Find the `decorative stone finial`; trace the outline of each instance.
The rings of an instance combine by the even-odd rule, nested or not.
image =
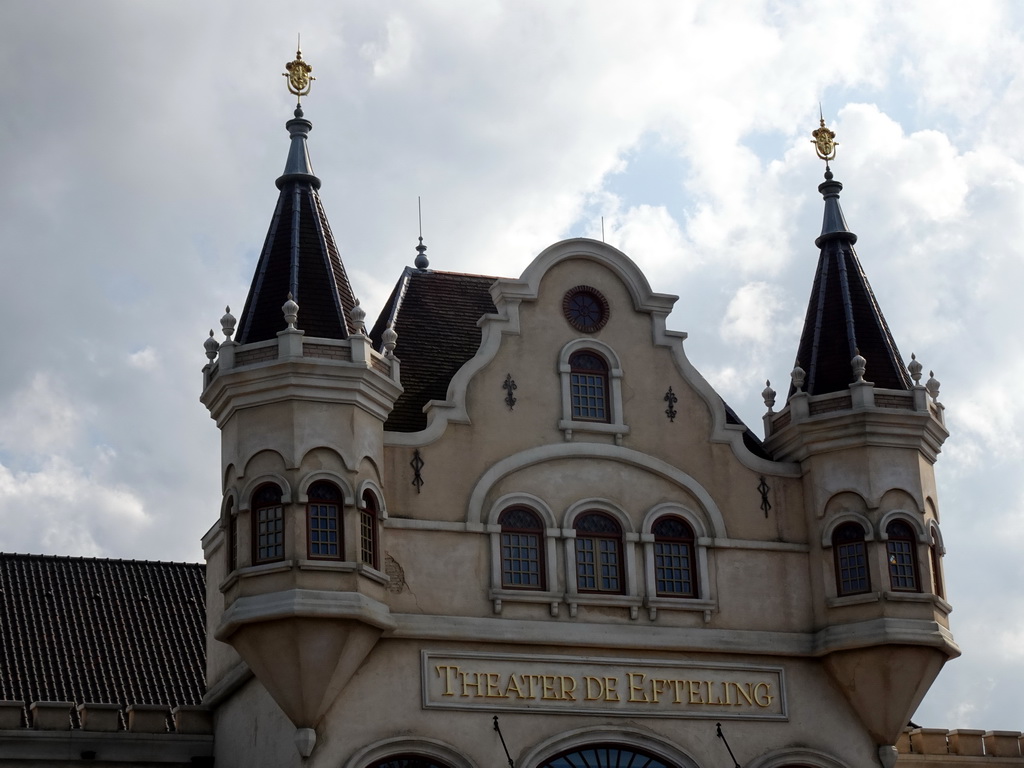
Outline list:
[[[855,355],[851,360],[851,365],[856,384],[865,382],[864,375],[866,368],[866,359],[859,354],[859,349],[855,349]]]
[[[236,326],[236,319],[230,312],[230,307],[227,305],[225,312],[220,321],[223,333],[228,341],[230,341]]]
[[[360,305],[360,301],[356,298],[354,304],[349,313],[349,318],[356,333],[365,334],[365,322],[366,312]]]
[[[922,377],[922,373],[923,365],[916,359],[916,355],[912,353],[912,359],[907,367],[915,386],[918,386]]]
[[[308,758],[311,754],[316,744],[317,739],[315,730],[311,728],[297,728],[295,732],[294,740],[297,749],[302,758]]]
[[[382,338],[385,350],[385,355],[389,357],[393,356],[396,347],[398,335],[391,324],[382,332]]]
[[[417,269],[426,270],[429,266],[429,260],[425,254],[427,247],[423,243],[423,239],[421,235],[418,239],[420,244],[416,247],[417,255],[414,260],[414,264]]]
[[[937,402],[940,388],[940,382],[934,378],[934,372],[930,370],[929,374],[930,378],[926,381],[925,386],[926,390],[933,400]]]
[[[770,386],[770,380],[766,380],[766,387],[761,393],[765,404],[769,413],[773,412],[773,408],[776,402],[776,391]]]
[[[206,355],[211,362],[216,358],[220,345],[214,337],[214,331],[211,329],[209,333],[209,337],[204,341],[204,346],[206,353]]]
[[[791,372],[791,381],[796,392],[802,392],[806,376],[806,372],[801,368],[799,361],[795,361],[795,366]]]
[[[282,307],[282,310],[289,330],[296,330],[297,315],[299,307],[293,299],[293,295],[289,291],[287,300]]]

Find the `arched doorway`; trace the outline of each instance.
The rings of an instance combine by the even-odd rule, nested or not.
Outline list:
[[[679,767],[637,747],[611,743],[602,743],[572,749],[558,754],[539,764],[536,768],[679,768]]]
[[[437,759],[421,755],[411,754],[403,754],[405,755],[391,756],[371,764],[366,768],[451,768],[447,764]]]

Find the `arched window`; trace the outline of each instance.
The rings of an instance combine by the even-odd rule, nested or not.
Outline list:
[[[914,531],[908,523],[899,519],[894,519],[886,527],[886,550],[891,590],[896,591],[920,592],[919,581],[917,573],[916,538]]]
[[[693,529],[684,519],[673,515],[659,518],[651,527],[655,538],[654,547],[656,595],[661,596],[694,598],[699,596],[695,555],[695,537]]]
[[[610,414],[608,384],[608,366],[603,357],[589,350],[584,350],[572,354],[569,359],[570,373],[570,388],[571,416],[573,420],[605,422],[610,422]]]
[[[282,560],[284,556],[284,513],[281,490],[276,484],[268,483],[259,487],[253,495],[252,504],[253,536],[253,564]]]
[[[832,539],[835,561],[837,592],[839,596],[870,592],[870,579],[867,561],[864,529],[856,522],[847,522],[837,527],[833,533]]]
[[[672,768],[672,764],[660,758],[633,747],[611,744],[597,744],[579,748],[555,756],[541,763],[537,768]]]
[[[540,517],[532,510],[522,507],[513,507],[502,512],[498,521],[501,527],[501,576],[503,588],[543,590],[545,586],[542,546],[544,529]]]
[[[940,597],[944,597],[943,583],[941,573],[941,565],[942,547],[936,527],[932,527],[931,532],[930,555],[932,571],[933,588],[934,594]]]
[[[339,489],[332,482],[318,481],[309,486],[307,493],[308,499],[307,514],[308,556],[312,559],[340,559],[343,551],[339,512],[342,499]]]
[[[622,529],[618,522],[608,515],[600,512],[588,512],[577,517],[574,526],[576,534],[575,543],[577,589],[582,592],[625,594],[625,587],[623,568]]]
[[[236,514],[234,514],[234,498],[230,497],[228,501],[227,508],[228,560],[228,572],[230,573],[238,568],[238,519]]]
[[[366,490],[362,494],[363,507],[360,511],[360,561],[376,569],[379,568],[378,543],[378,527],[379,505],[376,497],[372,491]]]

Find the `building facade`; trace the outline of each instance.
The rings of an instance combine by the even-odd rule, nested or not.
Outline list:
[[[2,555],[5,660],[0,718],[0,765],[193,765],[341,768],[712,768],[1022,765],[1020,734],[908,727],[908,720],[945,662],[959,654],[949,629],[942,570],[943,544],[933,466],[947,434],[937,381],[901,357],[859,261],[838,199],[842,187],[826,164],[818,265],[787,393],[766,387],[762,439],[744,424],[686,358],[684,334],[665,325],[677,297],[656,292],[630,257],[603,242],[573,238],[548,247],[516,278],[432,271],[422,241],[375,323],[367,322],[331,232],[306,145],[312,125],[299,107],[287,125],[290,143],[277,204],[242,313],[226,312],[207,342],[201,398],[221,432],[223,502],[203,540],[206,567]],[[309,89],[300,58],[288,65],[294,94]],[[125,658],[106,653],[117,637],[135,638]],[[79,643],[54,654],[47,644],[62,631]],[[89,580],[92,592],[72,588],[49,610],[44,598]],[[824,160],[832,141],[823,123],[815,137]],[[148,632],[169,643],[138,642]],[[102,602],[120,612],[96,614]]]
[[[475,768],[507,759],[516,767],[596,765],[709,766],[732,760],[750,767],[893,765],[902,729],[946,660],[959,654],[949,631],[942,579],[942,541],[933,464],[947,434],[935,379],[923,383],[919,362],[905,366],[860,265],[830,169],[819,188],[825,202],[819,261],[788,397],[765,389],[764,441],[745,426],[686,359],[683,333],[665,327],[676,297],[656,293],[629,257],[603,242],[574,238],[548,247],[516,278],[500,278],[431,271],[422,244],[372,329],[355,297],[321,204],[306,145],[311,125],[299,108],[288,125],[291,143],[278,203],[244,310],[222,318],[223,341],[210,338],[202,398],[222,434],[223,502],[219,519],[206,536],[208,636],[207,700],[214,713],[217,765],[369,767],[400,764]]]

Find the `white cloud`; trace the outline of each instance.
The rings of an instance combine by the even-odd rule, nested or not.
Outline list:
[[[89,407],[75,404],[67,387],[49,373],[37,372],[28,384],[18,390],[8,394],[0,408],[0,446],[7,451],[35,455],[62,450],[74,443],[79,434],[83,413]]]

